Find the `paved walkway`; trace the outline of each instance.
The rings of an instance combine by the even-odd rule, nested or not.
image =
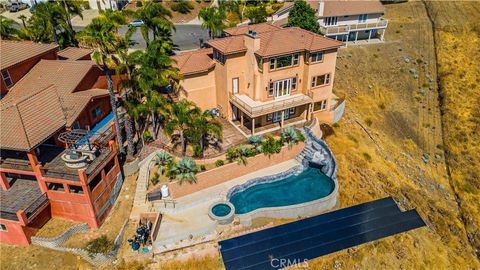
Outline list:
[[[146,197],[148,185],[148,178],[150,169],[153,164],[151,161],[155,156],[155,152],[153,152],[139,164],[140,168],[139,175],[137,179],[137,183],[133,205],[132,210],[130,215],[130,219],[134,220],[138,220],[140,218],[140,214],[145,212],[149,212],[148,201],[147,203]]]
[[[169,244],[178,241],[195,237],[202,237],[211,233],[217,228],[217,224],[209,218],[208,211],[211,204],[216,201],[224,200],[228,190],[234,186],[245,183],[249,180],[259,177],[280,173],[298,165],[298,162],[294,160],[289,160],[273,166],[260,170],[251,173],[220,184],[177,199],[177,203],[174,209],[168,205],[166,209],[162,203],[157,203],[154,210],[162,212],[163,216],[156,242],[154,243],[154,247],[158,248],[165,244]]]

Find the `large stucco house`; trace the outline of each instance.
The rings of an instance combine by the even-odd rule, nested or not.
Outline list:
[[[181,53],[175,56],[176,64],[184,78],[181,84],[180,96],[193,101],[203,109],[218,109],[223,116],[247,135],[264,133],[290,125],[298,124],[315,117],[321,121],[330,123],[338,121],[342,116],[345,103],[333,94],[332,90],[334,81],[337,50],[343,43],[299,28],[281,28],[267,23],[226,29],[224,33],[225,37],[208,41],[208,48]]]
[[[306,1],[316,12],[316,16],[320,26],[320,32],[324,35],[331,38],[347,42],[350,41],[378,39],[383,40],[386,29],[388,25],[388,20],[382,18],[385,12],[383,5],[379,0],[366,1],[350,0],[334,1],[322,0]],[[287,25],[289,13],[295,2],[286,2],[283,7],[276,12],[272,17],[273,24],[280,26]]]

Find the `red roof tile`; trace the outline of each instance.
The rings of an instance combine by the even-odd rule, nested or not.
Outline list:
[[[34,57],[45,53],[51,51],[58,49],[58,45],[54,44],[44,44],[27,41],[18,41],[4,40],[0,40],[0,60],[0,69],[5,69]]]
[[[188,52],[181,53],[172,57],[176,62],[174,65],[175,67],[179,68],[181,75],[188,75],[197,73],[206,72],[215,66],[215,62],[211,57],[212,52],[213,54],[213,49],[210,48],[206,49],[201,49]]]

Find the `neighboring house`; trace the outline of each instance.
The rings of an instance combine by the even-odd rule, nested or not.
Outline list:
[[[224,30],[226,37],[208,41],[209,48],[182,53],[174,57],[184,79],[181,83],[181,97],[194,101],[204,110],[216,108],[230,121],[238,127],[246,134],[259,134],[271,131],[290,125],[302,123],[316,116],[320,121],[332,123],[339,120],[343,111],[344,102],[340,102],[332,92],[335,70],[337,50],[343,43],[295,27],[282,29],[265,23],[228,29]]]
[[[374,38],[384,39],[384,34],[388,25],[388,21],[382,18],[385,11],[383,6],[380,1],[376,0],[370,1],[355,1],[351,0],[335,1],[324,1],[307,1],[312,8],[316,11],[321,33],[328,37],[347,42],[361,40],[370,40]],[[272,18],[273,24],[283,26],[287,24],[289,11],[293,6],[293,2],[287,2],[284,6],[275,13]]]
[[[101,70],[91,61],[51,60],[41,60],[10,89],[0,102],[0,200],[0,243],[29,245],[31,236],[51,217],[58,217],[88,224],[91,228],[98,228],[105,219],[114,203],[122,182],[119,163],[115,146],[115,127],[113,123],[108,93]]]
[[[17,41],[1,40],[0,43],[1,50],[0,59],[0,68],[2,80],[1,79],[0,92],[1,96],[5,95],[11,87],[12,87],[35,65],[42,59],[57,59],[58,45],[52,44],[43,44],[31,42],[23,42]]]
[[[63,60],[92,60],[91,57],[92,51],[91,49],[81,48],[72,47],[68,47],[62,50],[61,50],[57,53],[58,57],[58,59]]]
[[[100,10],[112,9],[115,10],[121,10],[124,6],[130,2],[129,0],[88,0],[89,5],[91,9]]]

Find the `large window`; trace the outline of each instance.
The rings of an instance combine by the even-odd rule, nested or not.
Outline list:
[[[323,61],[323,58],[324,52],[322,51],[319,52],[311,53],[311,61],[312,63],[319,62]]]
[[[275,81],[269,83],[268,95],[271,96],[279,97],[284,96],[289,96],[291,92],[291,91],[295,91],[297,88],[297,79],[298,78],[295,77],[291,78]]]
[[[358,22],[361,23],[366,23],[366,22],[368,18],[368,14],[362,14],[358,16]]]
[[[101,116],[102,112],[103,112],[101,107],[99,106],[98,106],[93,110],[92,111],[92,117],[95,119]]]
[[[3,80],[6,86],[9,87],[13,85],[13,80],[12,80],[8,71],[9,70],[2,70],[1,72]]]
[[[327,107],[327,100],[321,100],[323,101],[315,102],[314,105],[314,111],[325,111]]]
[[[321,86],[328,85],[330,82],[330,74],[323,74],[325,75],[316,76],[312,77],[312,81],[311,86],[313,88]]]
[[[82,186],[70,185],[68,185],[70,193],[80,194],[84,194]]]
[[[270,70],[280,69],[281,68],[298,65],[299,61],[299,54],[297,53],[295,54],[287,55],[274,58],[270,58]]]
[[[213,55],[214,59],[223,64],[225,63],[225,58],[224,54],[223,54],[219,51],[218,50],[214,50]]]
[[[326,17],[325,20],[325,25],[328,26],[337,25],[338,19],[337,17]]]
[[[257,56],[256,59],[259,71],[262,72],[263,70],[263,58]]]
[[[63,192],[65,191],[64,188],[63,184],[50,182],[45,183],[47,184],[47,188],[50,190],[58,191]]]

